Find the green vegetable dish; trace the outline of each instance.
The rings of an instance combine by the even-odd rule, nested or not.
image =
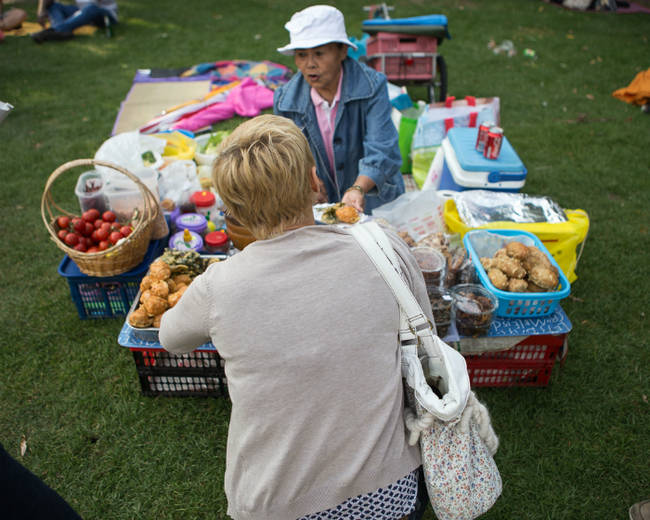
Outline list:
[[[210,137],[203,147],[201,151],[202,153],[210,155],[217,153],[217,148],[224,138],[230,134],[230,131],[223,130],[211,134]]]

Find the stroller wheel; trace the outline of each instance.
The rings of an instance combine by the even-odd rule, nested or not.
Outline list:
[[[446,63],[443,56],[437,54],[436,59],[436,73],[431,83],[427,87],[429,103],[436,101],[443,102],[446,100],[447,92],[447,70]]]

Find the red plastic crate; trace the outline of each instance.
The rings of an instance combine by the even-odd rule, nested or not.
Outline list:
[[[471,383],[474,387],[531,386],[547,386],[555,363],[563,356],[567,334],[558,335],[542,335],[530,336],[510,349],[501,351],[488,352],[477,354],[465,355]]]
[[[367,52],[367,56],[371,56],[375,54],[390,53],[412,53],[416,52],[425,53],[436,53],[437,49],[437,38],[432,36],[392,33],[383,33],[381,32],[369,38],[366,46]]]

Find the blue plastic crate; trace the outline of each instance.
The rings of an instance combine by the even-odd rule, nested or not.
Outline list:
[[[478,275],[481,284],[496,296],[499,300],[496,316],[507,318],[526,318],[547,316],[553,313],[561,300],[567,297],[570,293],[570,283],[557,263],[539,239],[534,234],[519,230],[494,230],[475,230],[467,232],[463,240],[465,247]],[[476,251],[472,241],[477,235],[486,233],[502,236],[508,242],[514,240],[518,237],[526,237],[548,257],[550,261],[558,270],[559,286],[557,290],[552,292],[532,293],[526,293],[510,292],[497,289],[490,281],[480,261],[480,255]]]
[[[58,273],[68,281],[72,298],[76,306],[80,319],[98,319],[125,316],[128,312],[133,301],[138,292],[140,282],[145,275],[151,262],[160,255],[164,247],[164,240],[155,240],[150,243],[148,249],[142,262],[130,271],[119,275],[106,277],[93,277],[82,273],[72,259],[66,255],[59,264]]]

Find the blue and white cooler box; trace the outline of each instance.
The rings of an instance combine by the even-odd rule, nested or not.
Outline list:
[[[475,149],[478,128],[450,128],[447,136],[443,139],[439,152],[444,156],[438,189],[442,190],[463,191],[469,189],[485,189],[498,191],[517,192],[524,186],[527,170],[504,134],[501,150],[499,156],[496,160],[488,159]]]

